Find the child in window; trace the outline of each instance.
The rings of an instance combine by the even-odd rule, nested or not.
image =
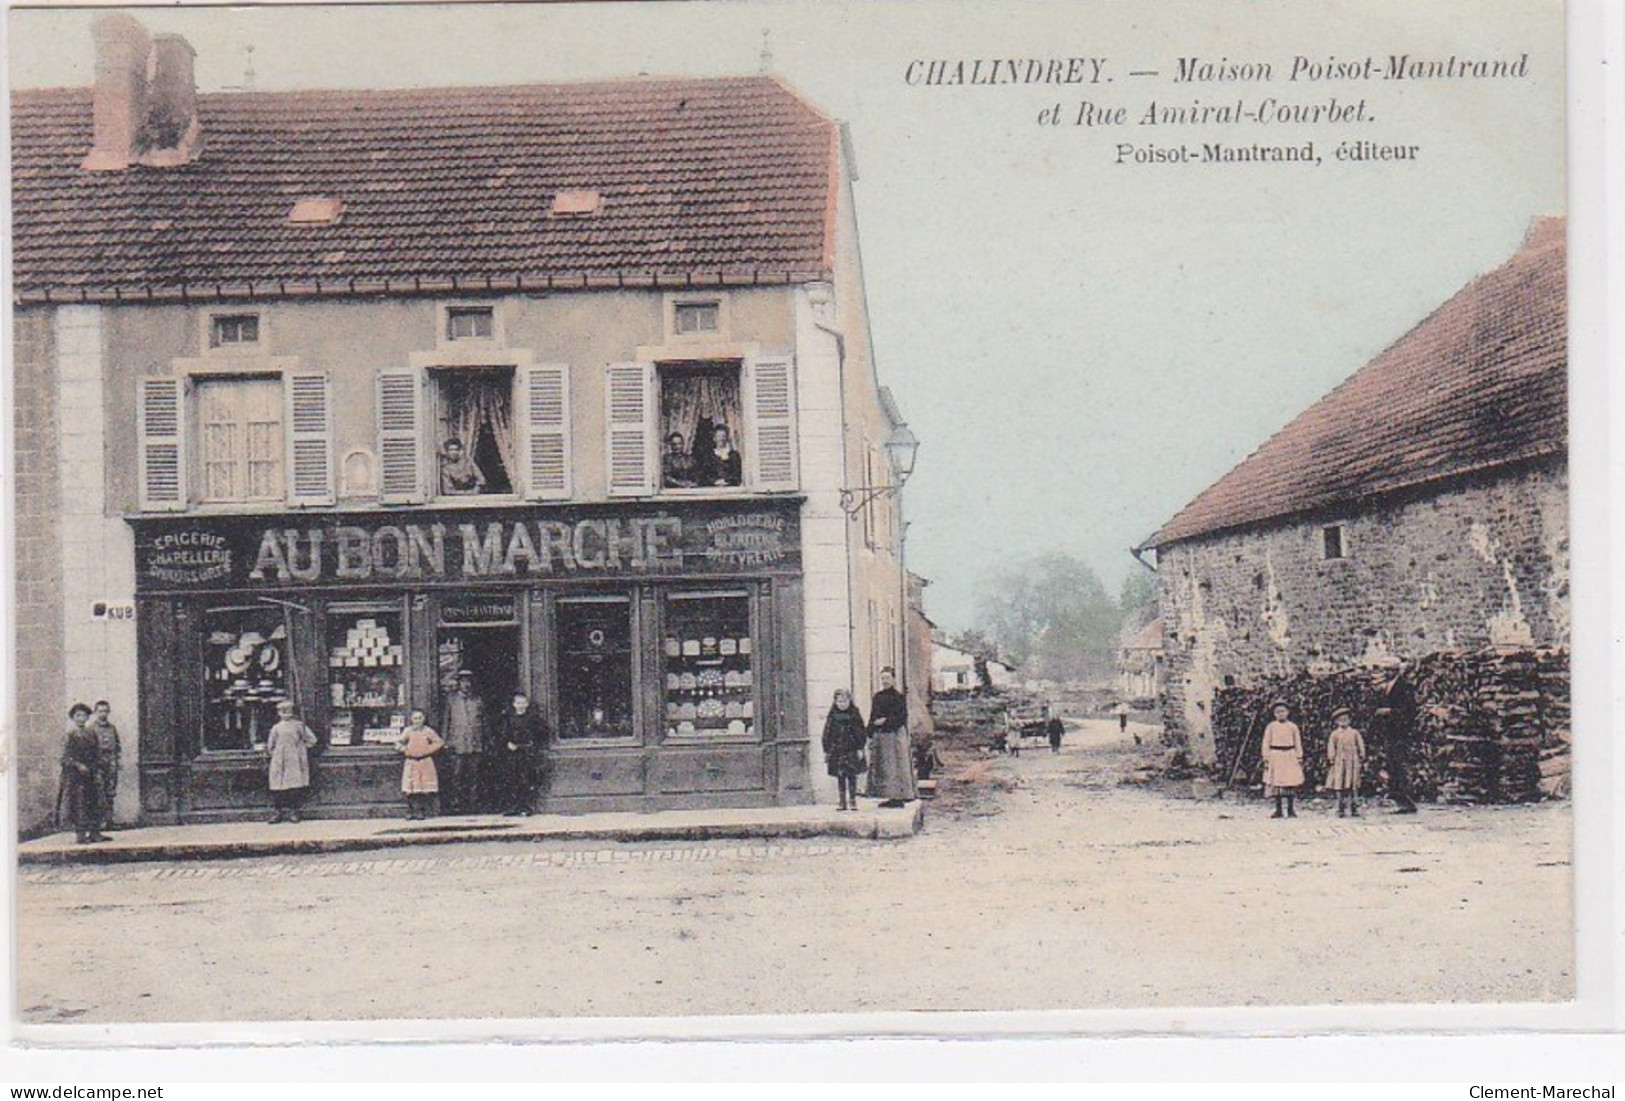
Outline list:
[[[407,819],[422,820],[428,817],[438,790],[438,776],[433,756],[445,743],[436,731],[426,726],[426,714],[421,708],[410,711],[409,723],[396,744],[406,759],[403,768],[401,788],[407,802]]]

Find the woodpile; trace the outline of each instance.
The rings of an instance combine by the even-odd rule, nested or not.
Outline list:
[[[1438,653],[1389,669],[1353,668],[1325,674],[1303,673],[1250,686],[1218,689],[1212,706],[1219,781],[1234,787],[1258,784],[1261,772],[1258,746],[1274,700],[1286,701],[1304,736],[1307,789],[1321,787],[1326,769],[1325,747],[1334,709],[1349,707],[1353,724],[1365,734],[1369,756],[1362,783],[1370,794],[1383,789],[1398,756],[1416,797],[1466,803],[1507,803],[1566,796],[1569,782],[1569,671],[1566,651],[1494,648],[1468,653]],[[1402,674],[1411,698],[1394,696],[1395,673]]]

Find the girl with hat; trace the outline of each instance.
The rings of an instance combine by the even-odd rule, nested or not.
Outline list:
[[[1338,817],[1358,816],[1357,795],[1363,761],[1366,757],[1366,747],[1361,732],[1351,726],[1351,714],[1348,708],[1340,707],[1334,711],[1332,716],[1334,727],[1328,739],[1327,751],[1329,764],[1326,783],[1328,788],[1336,791],[1338,796]]]
[[[1297,789],[1304,783],[1302,735],[1298,725],[1289,720],[1290,711],[1286,702],[1277,700],[1272,705],[1273,720],[1265,728],[1261,744],[1261,755],[1263,759],[1265,796],[1274,798],[1275,806],[1272,818],[1283,818],[1283,798],[1285,802],[1285,817],[1295,817],[1294,800]]]

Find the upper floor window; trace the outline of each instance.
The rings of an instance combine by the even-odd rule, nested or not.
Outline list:
[[[742,436],[743,413],[740,398],[740,366],[736,363],[661,365],[658,372],[662,450],[661,485],[667,489],[743,485],[743,457],[739,449]]]
[[[703,333],[715,333],[720,331],[720,303],[714,300],[708,301],[680,302],[675,304],[673,312],[673,330],[676,335],[687,335]]]
[[[641,496],[661,491],[712,490],[746,487],[763,492],[797,488],[792,364],[788,358],[764,357],[759,359],[610,364],[607,369],[606,401],[608,485],[611,496]]]
[[[192,504],[229,504],[283,501],[293,505],[332,504],[334,498],[328,377],[320,373],[291,371],[285,374],[170,376],[149,376],[139,379],[137,409],[139,504],[144,511],[180,511]]]
[[[511,368],[485,369],[459,369],[431,372],[439,443],[436,494],[443,496],[466,496],[513,493],[514,435],[513,408],[514,373]]]
[[[494,308],[489,306],[453,306],[446,309],[446,339],[450,341],[483,340],[495,340]]]
[[[257,313],[214,315],[210,320],[209,340],[211,348],[255,347],[260,343],[260,319]]]
[[[199,380],[194,389],[198,439],[198,501],[205,503],[264,501],[281,499],[284,493],[283,385],[281,378],[238,378]]]

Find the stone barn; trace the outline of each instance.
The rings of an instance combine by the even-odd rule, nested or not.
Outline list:
[[[1162,701],[1168,740],[1203,762],[1214,762],[1213,702],[1216,690],[1309,673],[1414,662],[1434,654],[1475,652],[1491,648],[1567,651],[1570,629],[1567,469],[1565,220],[1536,218],[1518,252],[1503,265],[1477,278],[1177,513],[1137,551],[1155,551],[1167,673]]]

